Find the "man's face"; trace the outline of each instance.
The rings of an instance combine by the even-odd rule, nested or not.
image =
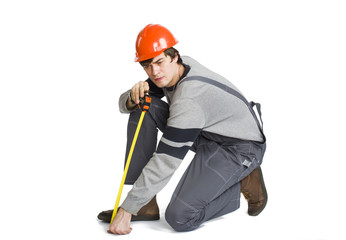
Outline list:
[[[148,76],[154,84],[160,88],[173,86],[175,84],[179,77],[178,72],[178,63],[177,65],[178,56],[176,56],[172,61],[171,57],[167,56],[163,53],[162,52],[159,56],[155,57],[149,65],[143,66],[144,69]]]

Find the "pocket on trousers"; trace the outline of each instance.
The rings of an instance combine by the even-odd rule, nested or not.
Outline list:
[[[210,169],[226,182],[230,180],[235,174],[239,174],[239,170],[243,167],[235,151],[231,149],[227,148],[225,149],[221,147],[219,147],[217,151],[215,151],[213,155],[207,159],[206,164],[206,166]]]

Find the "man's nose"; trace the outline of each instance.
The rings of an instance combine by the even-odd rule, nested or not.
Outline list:
[[[155,64],[153,64],[152,67],[152,73],[155,77],[159,72],[159,66],[158,66]]]

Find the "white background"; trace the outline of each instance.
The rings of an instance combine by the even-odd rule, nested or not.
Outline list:
[[[262,103],[264,127],[269,144],[262,167],[269,195],[268,206],[259,217],[246,216],[246,204],[243,199],[239,210],[221,218],[204,224],[198,230],[187,233],[175,233],[164,220],[164,211],[177,181],[192,157],[188,155],[169,185],[158,196],[162,219],[156,222],[132,224],[133,230],[127,239],[184,239],[201,237],[227,239],[345,239],[344,227],[345,207],[345,120],[346,41],[346,10],[344,1],[309,1],[305,0],[275,1],[179,1],[79,1],[75,0],[45,1],[5,1],[0,2],[0,187],[0,239],[113,239],[119,237],[105,233],[108,225],[97,221],[96,217],[99,211],[113,208],[122,174],[127,117],[119,113],[117,103],[119,95],[138,81],[147,78],[140,65],[134,62],[135,40],[139,31],[148,23],[158,23],[170,29],[180,43],[175,47],[184,55],[188,55],[232,81],[249,99]],[[123,195],[129,190],[125,187]]]

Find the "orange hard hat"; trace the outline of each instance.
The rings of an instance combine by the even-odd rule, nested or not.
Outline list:
[[[174,46],[178,42],[170,31],[166,28],[160,25],[156,24],[149,24],[142,30],[140,32],[137,37],[136,44],[136,55],[135,62],[138,62],[150,59],[159,55],[165,50]]]

